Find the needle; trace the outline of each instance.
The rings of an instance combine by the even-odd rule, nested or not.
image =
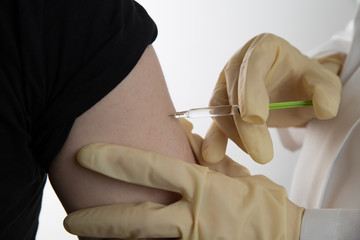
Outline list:
[[[220,106],[216,106],[200,108],[196,108],[171,114],[169,116],[177,118],[196,118],[215,117],[228,116],[232,115],[236,112],[240,113],[239,112],[239,106],[237,105],[224,105]],[[312,106],[312,102],[311,100],[309,101],[294,101],[290,102],[270,103],[269,105],[269,109],[271,110],[276,109],[291,108],[308,106]]]

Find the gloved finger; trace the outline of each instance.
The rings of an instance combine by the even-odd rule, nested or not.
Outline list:
[[[227,144],[228,139],[226,135],[220,130],[215,122],[212,122],[212,123],[209,129],[206,134],[202,144],[201,151],[202,158],[207,162],[211,164],[214,164],[223,160],[225,155]]]
[[[273,150],[273,146],[271,136],[269,132],[266,124],[254,124],[248,123],[242,120],[242,118],[238,115],[234,115],[236,126],[241,138],[245,148],[246,148],[248,153],[254,161],[261,164],[265,164],[272,160],[274,155]]]
[[[242,119],[246,122],[256,124],[264,124],[267,120],[269,113],[269,97],[267,87],[265,84],[265,79],[272,68],[279,64],[278,52],[279,48],[279,39],[275,36],[271,34],[260,34],[254,41],[244,57],[239,75],[238,101]],[[276,85],[276,82],[270,83]]]
[[[151,238],[173,238],[180,237],[181,234],[178,223],[182,224],[187,223],[191,224],[191,218],[181,204],[177,204],[166,206],[160,204],[149,202],[145,202],[140,204],[120,204],[103,206],[80,210],[69,214],[64,220],[64,228],[70,233],[86,237],[111,238],[124,238],[128,239]]]
[[[325,69],[322,71],[311,71],[305,74],[303,78],[304,89],[312,99],[313,103],[313,107],[315,112],[316,117],[321,120],[329,119],[335,117],[337,114],[340,102],[341,94],[341,82],[338,76]]]
[[[213,118],[214,122],[210,127],[204,139],[203,148],[202,152],[204,160],[210,163],[215,163],[222,160],[225,154],[226,146],[228,140],[223,137],[229,138],[237,144],[241,148],[245,151],[238,133],[236,131],[236,127],[231,116],[227,117]],[[210,106],[229,105],[229,100],[227,89],[226,80],[224,71],[222,71],[219,78],[215,88],[211,99],[209,104]]]
[[[187,135],[191,134],[191,133],[193,129],[193,124],[189,121],[184,118],[179,118],[179,120],[186,134]]]
[[[191,132],[193,128],[191,123],[184,119],[179,119],[185,131],[193,152],[195,154],[197,161],[201,166],[205,166],[214,171],[219,172],[225,175],[232,177],[242,177],[251,175],[248,169],[237,163],[225,155],[225,149],[224,151],[223,158],[219,161],[215,163],[210,163],[207,161],[205,161],[202,155],[202,149],[204,144],[204,140],[198,135]]]
[[[204,162],[202,154],[202,150],[204,143],[202,137],[196,134],[192,133],[193,126],[190,122],[185,119],[180,119],[180,121],[184,130],[185,130],[186,135],[191,147],[192,151],[195,156],[197,161],[200,165],[204,166]]]
[[[126,182],[137,184],[141,185],[180,193],[185,197],[191,198],[196,191],[196,187],[204,181],[204,175],[209,169],[195,164],[190,164],[172,157],[166,156],[158,153],[146,151],[130,147],[111,144],[99,143],[84,146],[78,153],[78,163],[84,167],[100,173],[106,176]],[[186,188],[183,186],[189,186]]]
[[[217,126],[223,134],[229,138],[239,147],[245,152],[247,152],[247,150],[243,143],[241,138],[240,137],[239,133],[235,124],[234,119],[232,116],[228,116],[224,117],[220,117],[214,118],[214,120]],[[241,116],[238,114],[237,114],[237,115]]]

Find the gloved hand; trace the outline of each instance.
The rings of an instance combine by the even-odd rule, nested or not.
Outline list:
[[[155,188],[176,192],[183,196],[180,200],[168,206],[150,202],[146,202],[139,204],[121,204],[97,207],[78,211],[70,214],[64,221],[65,228],[70,232],[81,236],[115,238],[156,238],[169,237],[185,239],[270,239],[299,239],[301,218],[304,210],[296,206],[288,200],[284,189],[262,176],[247,176],[236,178],[232,178],[211,170],[206,167],[195,164],[190,164],[180,160],[152,152],[143,151],[135,148],[100,143],[88,145],[78,152],[78,161],[82,166],[118,180]]]
[[[210,106],[223,105],[239,105],[240,113],[233,116],[215,118],[205,138],[202,151],[204,159],[208,162],[213,163],[220,161],[224,156],[228,137],[252,157],[258,163],[265,164],[273,158],[273,149],[271,137],[268,131],[268,127],[280,127],[299,126],[303,125],[313,118],[324,119],[329,119],[336,116],[340,100],[341,88],[341,83],[337,75],[340,71],[345,58],[343,54],[334,54],[317,60],[308,58],[286,41],[272,34],[262,34],[252,39],[230,58],[220,75],[210,102]],[[313,106],[288,109],[272,110],[269,114],[269,102],[277,102],[296,101],[299,100],[313,100]]]

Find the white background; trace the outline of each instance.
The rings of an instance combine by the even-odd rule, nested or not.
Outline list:
[[[157,23],[159,34],[154,46],[160,60],[176,110],[185,110],[190,108],[207,106],[210,97],[218,76],[224,65],[231,55],[250,39],[259,33],[270,32],[282,37],[305,53],[325,41],[334,33],[343,29],[354,14],[356,0],[223,0],[140,0],[139,2]],[[249,168],[253,174],[263,174],[290,190],[291,176],[295,165],[298,152],[290,152],[283,149],[275,131],[271,130],[274,143],[275,156],[272,162],[264,166],[253,163],[251,159],[233,144],[230,143],[227,150],[230,157]],[[37,237],[38,240],[51,240],[78,239],[65,231],[62,226],[62,221],[66,214],[49,183],[45,188],[39,229]],[[210,119],[193,119],[194,131],[203,137],[210,123]]]

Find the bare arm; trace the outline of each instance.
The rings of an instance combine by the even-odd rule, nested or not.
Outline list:
[[[79,209],[108,204],[119,203],[134,203],[146,201],[150,201],[167,204],[176,200],[177,196],[172,193],[143,187],[113,180],[80,167],[75,160],[76,153],[81,147],[90,143],[101,142],[120,144],[157,152],[178,158],[188,162],[195,162],[194,158],[184,132],[178,121],[167,116],[174,110],[156,54],[150,45],[145,51],[138,63],[132,71],[118,86],[99,102],[78,118],[75,122],[67,140],[62,149],[54,160],[50,168],[49,175],[52,185],[67,212],[71,212]]]

